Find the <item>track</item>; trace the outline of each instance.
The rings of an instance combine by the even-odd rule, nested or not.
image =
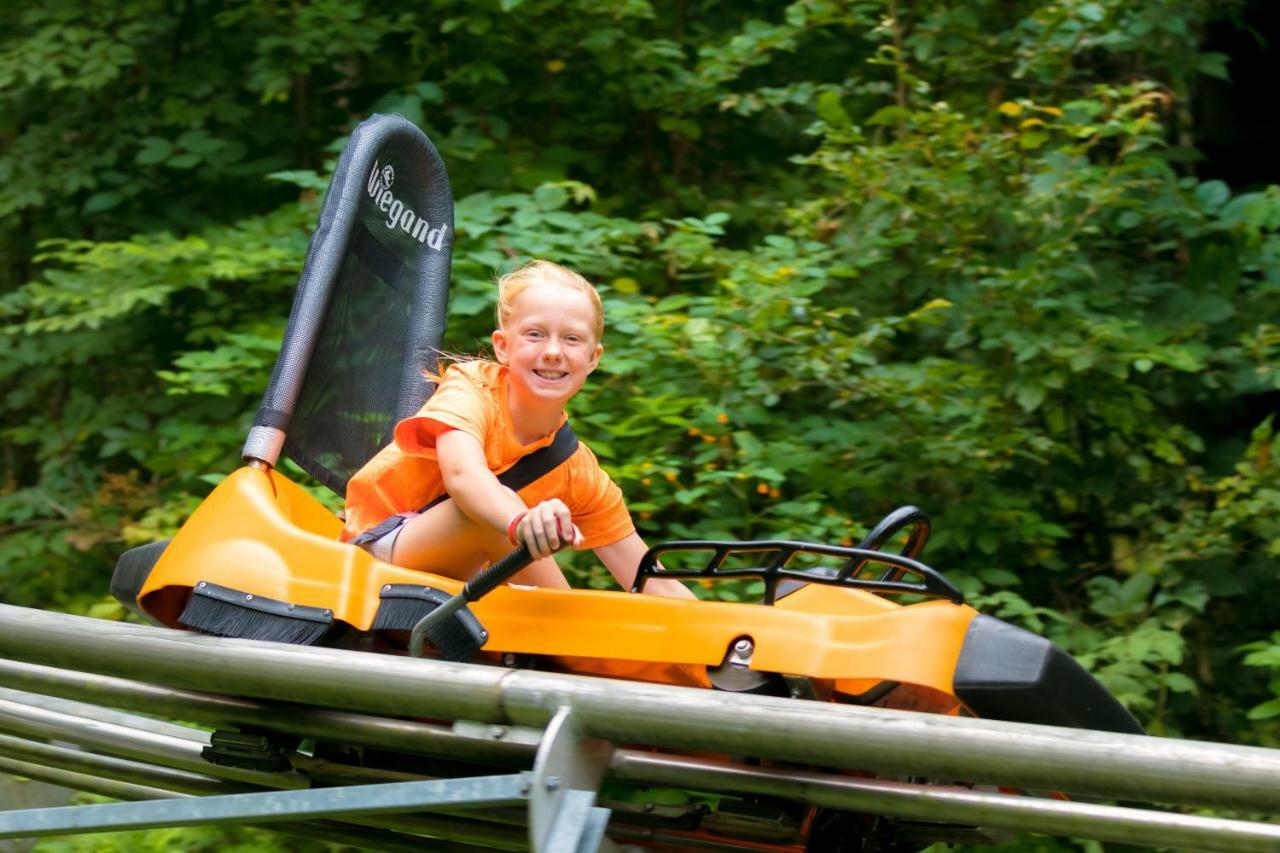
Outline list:
[[[803,839],[758,815],[692,832],[688,813],[610,799],[617,786],[706,792],[714,796],[879,816],[922,839],[953,824],[1000,832],[1032,832],[1156,846],[1217,850],[1280,850],[1280,825],[1181,813],[1197,807],[1273,816],[1280,813],[1280,751],[940,716],[374,655],[221,639],[0,605],[0,747],[0,769],[137,802],[118,806],[12,812],[0,816],[0,837],[228,821],[256,823],[379,849],[414,849],[430,838],[433,849],[588,850],[633,845],[643,849],[804,850]],[[357,766],[331,750],[286,750],[282,773],[218,766],[200,757],[210,732],[154,718],[180,719],[216,729],[246,728],[397,755],[397,767]],[[1079,797],[1157,804],[1157,808],[1080,803]],[[441,779],[459,761],[484,775]],[[1065,791],[1074,799],[1032,795],[1036,791]]]

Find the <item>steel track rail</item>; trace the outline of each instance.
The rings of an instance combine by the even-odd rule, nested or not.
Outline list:
[[[40,761],[23,761],[0,757],[0,771],[68,788],[126,801],[145,801],[186,798],[188,794],[167,787],[175,782],[172,776],[159,774],[154,778],[162,787],[116,781],[109,776],[113,769],[109,762],[95,767],[91,762],[80,765],[90,772],[70,771],[51,767]],[[282,825],[270,823],[252,824],[258,827],[328,842],[342,842],[363,848],[368,847],[393,853],[421,853],[424,839],[392,831],[353,827],[330,821],[306,821]],[[431,839],[432,850],[451,851],[474,851],[475,847],[468,844],[457,844]],[[91,759],[101,756],[87,756]]]
[[[976,824],[1010,830],[1091,837],[1099,840],[1205,850],[1260,851],[1280,849],[1280,827],[1229,820],[983,792],[961,787],[911,784],[776,768],[762,769],[620,749],[610,764],[610,775],[617,779],[719,792],[779,797],[847,811],[861,811],[922,820]],[[0,752],[88,773],[121,778],[119,760],[0,736]],[[186,792],[199,785],[205,793],[228,793],[246,789],[202,777],[124,761],[129,781]],[[312,775],[330,784],[365,784],[372,781],[395,782],[426,778],[409,774],[317,762]],[[186,750],[175,749],[175,738],[153,738],[149,758],[158,763],[186,764]],[[397,828],[442,830],[455,837],[464,823],[415,823],[409,818]],[[29,711],[34,720],[60,709],[55,699]],[[115,721],[127,727],[132,719],[145,724],[146,719],[113,711]],[[636,837],[644,831],[619,826],[616,835]],[[487,845],[511,840],[506,837],[494,838],[482,835],[478,840]],[[493,814],[491,818],[519,824],[519,817]],[[87,725],[82,739],[92,743],[92,728]],[[207,770],[215,776],[227,769],[209,765]],[[128,749],[136,755],[140,746],[135,741]],[[209,781],[224,787],[209,791]]]
[[[208,744],[207,734],[189,728],[192,734],[205,737],[203,741],[147,731],[151,719],[113,712],[113,729],[104,729],[101,720],[78,716],[51,702],[27,706],[15,702],[0,717],[0,728],[37,738],[54,738],[83,747],[77,750],[0,734],[0,756],[45,765],[60,777],[55,783],[124,800],[155,799],[157,790],[187,794],[213,795],[272,790],[302,790],[310,786],[310,779],[295,773],[255,773],[207,763],[200,756],[201,747]],[[526,850],[527,844],[522,833],[463,818],[428,815],[385,815],[343,819],[344,823],[431,837],[432,843],[460,843],[497,850]],[[347,785],[418,778],[384,771],[373,771],[316,761],[318,773],[327,782]],[[188,772],[192,766],[204,770],[204,775]],[[94,785],[83,785],[83,779],[99,779]]]
[[[743,755],[805,764],[1082,794],[1121,799],[1212,806],[1258,812],[1280,812],[1280,751],[818,703],[373,655],[349,651],[230,640],[0,605],[0,655],[45,665],[141,679],[164,686],[294,702],[369,714],[472,720],[543,728],[559,707],[569,706],[586,734],[616,742]]]

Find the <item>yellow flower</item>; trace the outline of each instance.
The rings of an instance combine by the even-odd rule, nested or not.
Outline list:
[[[647,487],[652,485],[652,481],[651,478],[646,477],[641,480],[642,485]]]
[[[563,71],[567,64],[563,60],[557,59],[553,59],[546,62],[545,67],[550,73],[555,74]]]
[[[762,482],[757,485],[756,489],[757,493],[762,495],[766,495],[770,493],[770,487],[765,483]]]
[[[1020,104],[1010,101],[1005,101],[997,107],[998,111],[1003,114],[1010,117],[1016,117],[1021,113],[1023,108]]]
[[[718,423],[723,424],[729,423],[729,417],[726,413],[722,412],[717,415],[716,419]]]

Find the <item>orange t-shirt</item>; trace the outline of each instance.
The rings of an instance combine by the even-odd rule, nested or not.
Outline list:
[[[531,452],[552,443],[555,432],[527,446],[518,443],[506,404],[508,368],[490,361],[475,360],[448,366],[436,391],[417,414],[402,421],[395,428],[393,442],[384,448],[353,476],[347,485],[345,541],[398,513],[418,510],[445,492],[436,456],[435,439],[446,428],[460,429],[481,441],[489,470],[499,475]],[[584,538],[580,547],[589,549],[611,544],[635,531],[620,489],[600,467],[596,457],[581,440],[570,459],[517,493],[529,507],[555,497],[565,502]]]

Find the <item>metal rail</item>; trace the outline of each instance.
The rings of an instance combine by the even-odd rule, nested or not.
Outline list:
[[[370,743],[428,755],[485,757],[490,763],[529,767],[537,729],[566,706],[583,738],[749,756],[822,767],[859,769],[912,777],[970,781],[1184,805],[1210,805],[1255,812],[1280,812],[1280,751],[945,717],[437,662],[209,638],[183,633],[0,606],[0,654],[36,663],[0,660],[0,685],[136,710],[146,710],[213,725],[245,723],[353,743]],[[698,790],[779,797],[839,809],[1145,844],[1224,850],[1280,850],[1280,826],[992,793],[945,785],[919,785],[802,769],[756,768],[624,749],[615,751],[607,766],[612,778]],[[53,702],[18,715],[8,691],[0,691],[0,727],[40,737],[30,718],[58,721],[59,732],[92,731],[84,739],[128,756],[139,741],[120,737],[130,715],[107,711],[75,723],[74,707]],[[178,757],[167,764],[191,772],[191,740],[169,729],[149,740]],[[450,726],[387,718],[394,714],[483,721]],[[621,840],[646,834],[611,825],[609,833]],[[203,776],[225,779],[224,769],[204,765]],[[195,687],[237,694],[239,698],[198,692]],[[152,684],[120,678],[129,673]]]
[[[975,791],[966,788],[924,785],[848,777],[782,768],[761,769],[697,759],[655,755],[631,750],[617,750],[607,768],[613,778],[660,785],[787,798],[842,810],[874,812],[893,816],[952,822],[975,821],[989,827],[1067,835],[1085,835],[1105,841],[1146,844],[1158,839],[1162,845],[1207,850],[1274,850],[1280,842],[1280,827],[1174,814],[1153,815],[1145,810],[1066,802]],[[27,757],[42,764],[183,792],[226,793],[237,790],[210,778],[165,769],[166,764],[185,764],[185,750],[175,749],[173,737],[155,738],[146,757],[154,766],[0,736],[0,755]],[[336,785],[421,778],[401,773],[319,764],[312,778]],[[406,822],[391,825],[457,838],[465,823],[429,819],[427,824]],[[490,837],[481,830],[480,835],[460,833],[488,846],[508,839]],[[31,710],[35,719],[45,710],[64,710],[55,703],[50,707]],[[129,725],[130,715],[116,714],[118,724]],[[210,774],[226,773],[226,768],[209,765]],[[1154,834],[1150,824],[1154,817],[1162,824]],[[385,821],[366,824],[386,827]],[[131,718],[138,723],[149,722],[143,718]],[[136,755],[137,742],[129,746]]]
[[[1272,812],[1280,812],[1280,751],[1257,748],[972,719],[541,673],[211,637],[0,605],[0,655],[50,666],[145,680],[170,687],[292,702],[381,715],[470,720],[544,728],[561,706],[570,706],[585,734],[617,742],[760,757],[790,762],[1116,798]]]
[[[107,776],[56,769],[46,765],[43,761],[31,762],[0,758],[0,771],[76,790],[84,791],[125,801],[139,800],[156,801],[185,798],[185,794],[165,788],[119,782]],[[369,847],[390,853],[419,853],[423,848],[423,838],[398,832],[349,826],[330,821],[290,822],[286,825],[254,824],[259,827],[329,842],[347,843],[359,847]],[[457,844],[433,838],[431,844],[432,851],[474,851],[476,847],[470,844]],[[161,775],[155,780],[170,785],[173,778]],[[109,766],[98,767],[99,773],[110,773]],[[490,849],[524,849],[514,847],[494,847]]]

